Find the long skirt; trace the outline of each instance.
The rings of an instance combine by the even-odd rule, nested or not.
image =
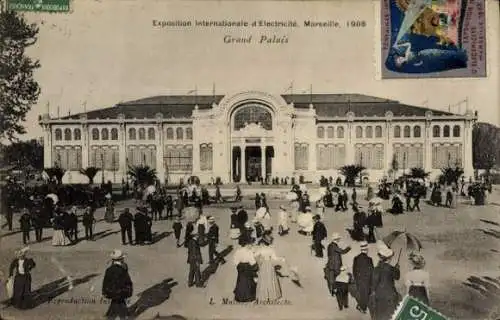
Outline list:
[[[282,296],[281,288],[277,274],[273,264],[271,260],[264,260],[259,263],[259,271],[257,283],[257,287],[256,296],[258,301],[274,301],[281,298]]]
[[[240,302],[250,302],[256,300],[256,284],[254,278],[256,277],[257,265],[251,265],[247,263],[240,263],[237,267],[238,274],[235,288],[233,292],[235,301]]]
[[[65,235],[63,230],[54,230],[52,238],[52,245],[55,246],[65,246],[70,244],[71,242]]]
[[[31,284],[31,276],[28,274],[18,274],[14,277],[13,296],[11,301],[13,306],[19,309],[26,309],[32,307]]]
[[[427,293],[427,289],[423,286],[411,286],[410,285],[408,294],[416,299],[429,306],[429,299]]]

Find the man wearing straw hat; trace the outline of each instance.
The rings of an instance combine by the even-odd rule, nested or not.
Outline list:
[[[328,251],[328,260],[325,269],[326,276],[330,292],[333,296],[335,292],[335,281],[336,277],[340,274],[340,270],[343,264],[342,261],[342,255],[348,253],[351,249],[350,245],[342,250],[339,245],[341,238],[340,234],[336,233],[335,232],[332,236],[332,242],[328,246],[327,253]]]
[[[102,291],[103,296],[111,300],[106,316],[109,319],[114,319],[118,316],[121,320],[127,318],[128,314],[126,300],[132,296],[133,290],[133,284],[128,271],[128,266],[124,263],[125,255],[121,250],[115,249],[110,256],[112,260],[110,265],[107,269],[103,280]]]
[[[369,305],[370,313],[373,320],[383,320],[390,319],[398,305],[400,300],[400,296],[395,287],[395,281],[400,279],[400,269],[397,263],[394,267],[389,263],[394,255],[394,252],[380,241],[378,248],[379,263],[374,269],[372,281],[372,285],[370,291],[371,293]]]
[[[16,258],[12,262],[9,269],[9,277],[13,283],[12,290],[12,297],[11,302],[14,307],[20,309],[26,309],[32,307],[32,300],[31,283],[32,285],[31,271],[36,265],[33,259],[25,257],[29,250],[28,246],[16,251]]]
[[[366,313],[367,308],[370,294],[370,289],[372,277],[373,270],[374,268],[373,261],[368,255],[368,243],[364,241],[360,243],[360,247],[361,253],[354,258],[353,263],[353,274],[357,290],[358,295],[357,300],[358,304],[356,308],[359,312]]]

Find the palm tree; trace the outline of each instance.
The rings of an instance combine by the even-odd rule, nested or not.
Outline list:
[[[452,167],[446,167],[441,169],[442,173],[441,177],[440,178],[440,183],[443,184],[451,184],[453,183],[458,184],[460,177],[464,174],[464,170],[460,167],[458,166],[454,168]]]
[[[423,179],[429,176],[430,173],[425,171],[423,168],[415,167],[410,169],[409,177],[419,179]]]
[[[138,184],[144,186],[153,184],[156,180],[156,173],[157,175],[156,169],[154,169],[146,165],[141,165],[139,166],[129,166],[128,172],[127,173],[131,178],[133,180]]]
[[[353,187],[355,184],[355,180],[366,168],[360,165],[345,165],[339,169],[340,173],[345,176],[346,180],[348,186]]]
[[[86,176],[89,180],[89,184],[91,185],[94,183],[94,179],[98,171],[99,173],[100,169],[96,167],[88,167],[80,170],[80,173]]]
[[[66,170],[63,169],[57,166],[55,167],[45,168],[44,170],[47,175],[48,175],[50,180],[56,179],[58,184],[60,184],[62,183],[62,179],[65,174]]]

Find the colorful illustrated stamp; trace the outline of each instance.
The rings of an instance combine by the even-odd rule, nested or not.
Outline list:
[[[485,0],[381,0],[382,53],[382,79],[399,78],[438,78],[461,77],[486,77],[486,45],[485,22]]]
[[[410,296],[407,295],[403,300],[398,307],[391,320],[447,320],[447,318],[437,311]]]
[[[27,11],[50,12],[70,12],[70,0],[7,0],[7,9],[17,11]]]

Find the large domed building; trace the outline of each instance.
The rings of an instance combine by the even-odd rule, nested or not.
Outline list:
[[[303,175],[306,180],[315,181],[322,175],[336,177],[341,166],[348,164],[360,164],[366,167],[371,182],[386,176],[396,158],[400,172],[418,166],[437,175],[442,167],[459,165],[464,168],[466,177],[472,176],[472,126],[478,117],[469,109],[462,115],[403,104],[397,101],[358,94],[311,94],[275,95],[263,92],[249,91],[229,95],[193,96],[157,96],[121,103],[111,107],[53,119],[47,113],[39,118],[44,131],[44,167],[60,166],[68,171],[63,182],[71,183],[86,182],[86,178],[79,173],[80,169],[92,166],[102,168],[105,181],[123,182],[128,166],[147,165],[156,169],[160,181],[177,182],[192,175],[199,176],[203,184],[219,177],[224,183],[253,181],[262,176],[283,178]],[[96,181],[103,178],[99,172]]]

